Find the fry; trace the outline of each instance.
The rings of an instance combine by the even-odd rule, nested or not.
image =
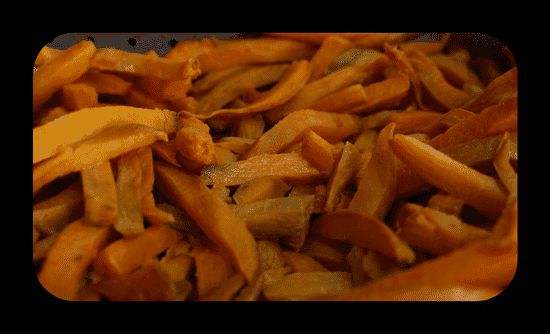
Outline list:
[[[127,105],[138,108],[155,109],[161,109],[159,110],[167,109],[167,105],[160,101],[153,98],[140,89],[138,88],[132,87],[124,98],[124,101]]]
[[[289,301],[306,300],[323,295],[331,295],[347,291],[353,287],[351,275],[349,272],[337,271],[335,272],[302,272],[292,273],[282,277],[280,280],[264,289],[263,294],[269,300],[284,300]]]
[[[125,106],[113,106],[109,107],[87,108],[66,115],[52,122],[33,128],[33,165],[57,154],[59,147],[68,146],[72,145],[85,138],[99,131],[110,124],[118,122],[123,122],[141,124],[170,134],[175,133],[179,127],[179,123],[175,112],[167,110],[157,110],[143,109]]]
[[[342,191],[351,181],[355,176],[361,167],[363,161],[357,149],[350,142],[346,142],[340,158],[336,166],[331,173],[327,186],[327,198],[323,209],[327,212],[331,212],[334,211],[338,197]]]
[[[49,235],[62,230],[65,226],[81,217],[84,211],[84,205],[82,185],[82,181],[76,181],[58,194],[45,200],[33,205],[33,226],[43,234]]]
[[[150,144],[158,140],[167,140],[166,133],[138,124],[118,123],[105,128],[94,136],[88,137],[73,147],[65,148],[64,152],[40,164],[33,167],[33,195],[36,195],[42,187],[58,178],[69,174],[73,172],[77,172],[89,165],[108,160],[142,146]]]
[[[498,103],[515,92],[517,92],[518,81],[517,74],[517,67],[514,67],[505,73],[499,76],[489,83],[481,95],[467,104],[462,107],[474,113],[478,113],[490,106]]]
[[[420,248],[433,254],[440,255],[461,247],[474,241],[490,237],[490,232],[481,228],[464,223],[458,217],[440,212],[436,210],[411,203],[407,203],[400,208],[396,221],[397,235],[404,239],[412,246]]]
[[[213,48],[210,52],[199,55],[198,58],[202,72],[209,72],[238,65],[242,65],[266,63],[288,62],[309,57],[313,52],[313,48],[307,44],[289,40],[273,38],[258,38],[239,41],[235,41]]]
[[[287,102],[268,111],[264,115],[267,121],[273,125],[294,111],[307,108],[320,99],[349,86],[364,81],[372,80],[379,71],[388,65],[390,61],[388,57],[382,54],[375,62],[363,65],[356,65],[348,67],[332,73],[319,79],[309,83],[297,94]]]
[[[129,91],[133,84],[130,82],[125,80],[119,76],[110,73],[100,72],[88,72],[75,81],[75,83],[82,83],[92,87],[96,90],[97,94],[114,95],[118,95],[122,96],[127,95]]]
[[[415,50],[412,50],[406,53],[409,60],[420,80],[435,100],[443,105],[447,109],[454,109],[462,106],[470,100],[470,96],[459,89],[454,87],[447,82],[436,64],[432,61],[423,53]]]
[[[98,102],[98,94],[94,87],[88,85],[83,83],[71,83],[63,86],[61,90],[62,98],[64,104],[66,108],[72,110],[76,110],[93,107],[97,106]]]
[[[167,163],[157,160],[154,164],[156,179],[161,190],[178,206],[192,217],[208,237],[224,250],[230,254],[239,271],[243,274],[247,282],[251,282],[255,277],[258,266],[258,257],[255,240],[252,235],[246,228],[244,221],[235,215],[226,203],[214,194],[200,177],[189,174]],[[193,193],[186,190],[195,189]],[[210,208],[205,210],[202,208]]]
[[[64,50],[61,50],[53,48],[46,46],[44,46],[40,51],[35,61],[34,66],[39,67],[49,62],[64,52]]]
[[[459,217],[461,216],[462,210],[465,202],[461,199],[459,199],[440,191],[436,194],[430,197],[426,207],[434,209],[441,212]]]
[[[311,257],[304,254],[299,253],[291,251],[283,250],[282,253],[285,259],[285,264],[291,267],[293,272],[323,272],[329,270],[324,267],[321,264]]]
[[[80,171],[82,182],[82,186],[84,197],[84,203],[85,213],[84,217],[86,225],[97,226],[108,226],[113,225],[118,221],[119,215],[118,209],[117,190],[113,173],[109,161],[104,161],[85,168]]]
[[[353,211],[346,209],[332,212],[319,217],[312,223],[312,233],[317,236],[339,241],[352,243],[360,247],[376,250],[388,256],[396,258],[399,262],[413,263],[415,258],[415,253],[404,240],[403,240],[382,221],[374,217]]]
[[[199,102],[199,109],[197,117],[200,119],[205,119],[217,116],[220,117],[236,117],[248,114],[255,113],[267,110],[282,104],[286,102],[300,91],[305,85],[310,73],[310,66],[308,60],[300,60],[292,63],[288,69],[284,67],[286,70],[280,79],[274,79],[278,76],[278,68],[274,68],[269,70],[274,77],[268,81],[274,80],[279,81],[260,98],[252,103],[242,108],[230,109],[216,109],[210,106],[207,110],[215,109],[209,113],[202,108]],[[259,87],[265,85],[263,81],[256,84],[252,82],[253,87]],[[238,92],[224,100],[225,101],[241,92]],[[234,80],[245,80],[239,77]],[[211,98],[209,95],[203,98],[206,99]],[[223,102],[217,104],[221,107]],[[244,82],[251,82],[249,81],[241,81]]]
[[[501,183],[497,180],[489,176],[483,174],[449,157],[429,146],[407,136],[397,134],[390,141],[390,146],[397,156],[413,170],[430,183],[439,188],[456,197],[464,199],[465,203],[471,205],[481,213],[486,215],[490,218],[494,218],[499,215],[504,207],[506,195],[505,190]]]
[[[207,185],[218,183],[228,186],[238,185],[256,178],[271,176],[280,178],[286,182],[313,182],[321,180],[328,179],[328,174],[317,169],[310,165],[308,161],[299,154],[295,153],[282,153],[278,154],[264,154],[255,156],[246,160],[238,161],[229,165],[211,165],[204,168],[201,172],[200,177],[205,181]]]
[[[348,207],[351,210],[357,212],[383,220],[395,198],[397,190],[397,179],[396,158],[389,145],[391,139],[395,128],[395,124],[390,122],[380,133],[378,137],[369,162],[358,186],[358,189]]]
[[[177,61],[135,53],[128,52],[112,48],[102,48],[97,50],[90,65],[91,68],[103,71],[110,71],[118,73],[124,73],[139,76],[151,77],[166,80],[183,80],[191,77],[195,77],[200,74],[199,63],[194,59],[189,59],[185,61]]]
[[[498,174],[499,178],[505,187],[508,191],[508,201],[515,199],[518,195],[518,176],[510,163],[509,152],[510,148],[510,134],[506,131],[499,143],[494,161],[494,167]]]
[[[270,198],[284,197],[287,192],[292,188],[278,177],[263,177],[261,178],[254,179],[242,184],[237,188],[232,197],[237,205],[253,202]]]
[[[262,239],[258,240],[259,266],[259,272],[261,272],[275,268],[280,268],[284,266],[285,262],[280,245],[278,243],[268,239]]]
[[[148,262],[153,258],[181,240],[183,236],[180,232],[164,224],[149,227],[145,229],[143,233],[135,237],[121,238],[111,243],[101,250],[93,263],[94,269],[100,276],[110,278],[125,276]]]
[[[307,239],[299,253],[304,254],[313,258],[330,271],[349,271],[350,269],[349,264],[346,259],[347,251],[341,245],[330,239],[317,236],[312,236]]]
[[[195,249],[196,253],[195,258],[195,265],[196,271],[195,275],[197,278],[197,287],[199,298],[201,298],[210,290],[215,288],[221,284],[231,276],[233,272],[232,263],[229,257],[225,254],[214,244],[210,244],[208,247]]]
[[[220,109],[225,105],[235,99],[247,92],[249,86],[260,87],[277,82],[282,78],[289,68],[290,64],[278,64],[276,65],[253,66],[226,79],[216,86],[204,96],[200,98],[197,111],[197,115],[208,116]]]
[[[94,43],[90,41],[84,40],[66,50],[49,62],[40,66],[39,70],[33,73],[33,113],[37,112],[62,86],[73,82],[84,74],[89,68],[93,58],[96,53],[96,49]]]
[[[250,68],[250,66],[244,65],[237,65],[231,67],[210,71],[200,78],[198,78],[190,89],[190,93],[191,93],[195,96],[199,96],[204,93],[210,91],[211,89],[225,80],[231,77],[244,72]]]
[[[480,88],[484,88],[484,85],[474,72],[467,67],[465,63],[455,60],[451,57],[446,55],[441,54],[437,54],[429,57],[438,67],[448,82],[459,88],[463,88],[464,85],[472,85]]]
[[[196,58],[200,55],[210,52],[214,48],[214,44],[211,40],[205,39],[201,39],[199,40],[190,40],[180,41],[169,51],[164,55],[165,60],[166,59],[178,61],[185,61],[191,58]]]
[[[344,88],[314,102],[310,107],[311,109],[320,111],[337,112],[348,112],[353,109],[358,108],[368,103],[368,99],[365,88],[362,84],[356,84]]]
[[[310,129],[307,129],[305,136],[304,134],[301,155],[314,166],[320,170],[330,172],[335,162],[335,153],[334,146]]]
[[[216,162],[214,143],[210,134],[210,129],[208,125],[193,117],[183,120],[181,129],[177,132],[174,144],[178,152],[184,157],[201,165],[208,165]]]
[[[138,156],[136,150],[132,150],[119,156],[117,163],[117,172],[116,189],[118,204],[118,214],[119,218],[113,227],[125,237],[134,237],[143,233],[145,229],[142,208],[142,196],[141,191],[142,175],[141,164]]]
[[[71,223],[61,231],[52,247],[48,253],[40,271],[37,276],[39,281],[45,289],[53,295],[64,300],[76,300],[77,298],[79,285],[83,274],[87,267],[93,262],[96,255],[113,237],[113,230],[109,227],[103,227],[99,228],[86,225],[83,218],[82,218]]]
[[[229,301],[239,290],[246,282],[244,277],[240,274],[234,274],[229,278],[213,289],[212,289],[206,294],[198,300],[200,301]]]
[[[433,138],[429,144],[434,148],[439,149],[471,140],[473,139],[486,137],[507,131],[512,132],[517,130],[518,109],[517,92],[507,97],[497,104],[491,106],[486,108],[478,114],[470,117],[450,128],[445,132]]]
[[[177,148],[176,148],[174,139],[168,141],[159,141],[155,142],[150,145],[154,153],[166,161],[178,167],[182,167],[176,159]]]
[[[304,109],[295,112],[286,117],[256,140],[251,149],[241,156],[239,160],[245,160],[258,155],[279,153],[301,139],[307,129],[310,129],[329,142],[332,143],[342,140],[360,131],[360,118],[354,115],[342,114],[336,114],[308,109]]]
[[[330,35],[325,38],[320,46],[311,59],[311,74],[307,82],[311,82],[316,80],[323,76],[325,71],[329,68],[337,57],[344,52],[352,48],[355,45],[348,40],[336,35]]]
[[[263,134],[266,124],[264,119],[261,114],[257,114],[257,115],[245,117],[241,118],[239,122],[235,126],[235,135],[242,138],[255,140],[259,138]]]

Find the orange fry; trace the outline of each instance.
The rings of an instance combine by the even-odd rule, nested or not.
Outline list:
[[[471,99],[469,95],[448,83],[435,63],[431,60],[423,53],[415,50],[412,50],[406,53],[409,60],[420,80],[435,100],[444,106],[445,108],[450,109],[461,107]]]
[[[463,108],[475,113],[478,113],[490,106],[498,103],[508,96],[517,91],[518,82],[517,75],[517,67],[513,67],[513,68],[496,78],[488,85],[480,96],[463,106]]]
[[[431,184],[458,198],[463,198],[465,202],[490,218],[496,218],[505,206],[506,190],[497,179],[481,173],[457,161],[428,145],[404,135],[397,134],[390,141],[390,146],[398,158],[404,162],[410,168]]]
[[[346,142],[339,161],[331,173],[327,186],[327,198],[323,209],[331,213],[335,208],[337,204],[337,201],[342,191],[352,180],[362,166],[363,161],[359,152],[352,143]]]
[[[410,81],[408,75],[400,69],[397,73],[380,82],[373,83],[368,85],[364,88],[367,101],[366,103],[350,110],[347,112],[354,113],[359,113],[370,112],[381,109],[394,107],[399,101],[407,95],[410,87]]]
[[[321,45],[311,59],[311,74],[308,83],[316,80],[323,76],[325,71],[329,68],[337,57],[354,46],[350,41],[337,35],[330,35],[324,39]]]
[[[71,83],[83,75],[89,68],[93,58],[96,53],[96,49],[94,43],[90,41],[84,40],[66,50],[49,62],[41,66],[38,71],[33,73],[33,113],[39,110],[63,85]]]
[[[365,87],[361,84],[355,84],[337,91],[325,97],[318,100],[309,106],[311,109],[320,111],[337,112],[343,113],[344,112],[349,112],[354,109],[364,107],[368,102],[368,97],[365,91]]]
[[[85,223],[92,226],[105,226],[114,225],[119,219],[118,211],[117,190],[110,162],[104,161],[97,164],[85,168],[80,172],[82,181],[85,209]]]
[[[142,211],[142,196],[141,191],[142,175],[141,164],[138,156],[136,150],[132,150],[119,156],[117,162],[117,171],[116,190],[118,202],[118,214],[119,218],[113,227],[125,237],[133,237],[143,233],[145,229]]]

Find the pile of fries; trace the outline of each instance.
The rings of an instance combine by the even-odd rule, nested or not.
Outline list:
[[[52,296],[71,301],[114,301],[397,300],[486,300],[498,295],[512,282],[518,262],[517,225],[517,126],[518,70],[506,47],[498,60],[475,57],[467,48],[452,42],[455,34],[443,34],[438,41],[418,41],[413,33],[266,33],[254,38],[220,40],[215,38],[181,40],[162,58],[152,50],[143,54],[98,47],[87,39],[63,51],[44,46],[36,59],[33,80],[33,260],[39,282]]]

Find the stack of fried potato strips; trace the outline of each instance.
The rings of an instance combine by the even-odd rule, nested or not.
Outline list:
[[[450,43],[450,34],[435,42],[418,42],[410,34],[388,33],[273,33],[245,39],[193,39],[179,42],[162,58],[153,51],[141,54],[100,47],[85,39],[65,51],[44,47],[36,59],[33,83],[33,260],[39,282],[50,294],[65,300],[157,301],[352,300],[376,301],[433,300],[487,300],[501,293],[512,282],[518,262],[517,223],[518,80],[515,64],[503,69],[491,58],[475,63],[467,49]]]

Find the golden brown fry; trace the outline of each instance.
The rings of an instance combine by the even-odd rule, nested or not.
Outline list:
[[[142,199],[141,190],[142,173],[141,168],[141,164],[138,156],[136,150],[132,150],[119,156],[117,163],[117,169],[116,191],[118,202],[118,219],[114,226],[115,229],[125,237],[133,237],[143,233],[145,230],[141,203]]]
[[[74,82],[77,83],[83,83],[94,88],[98,94],[114,95],[118,95],[122,96],[127,95],[129,91],[133,84],[130,82],[114,74],[103,72],[93,71],[89,71],[81,77]]]
[[[329,68],[337,57],[344,52],[352,48],[355,45],[348,40],[336,35],[330,35],[324,39],[321,45],[311,59],[311,74],[307,82],[311,82],[318,79],[323,76],[325,71]]]
[[[517,91],[518,82],[517,75],[517,67],[513,67],[513,68],[496,78],[488,85],[480,96],[463,106],[463,108],[473,112],[478,113],[490,106],[496,104],[511,94]]]
[[[84,74],[89,68],[96,51],[94,43],[90,41],[84,40],[66,50],[49,62],[41,66],[38,71],[33,73],[33,113],[39,110],[63,85],[71,83]]]
[[[94,87],[88,85],[84,83],[74,83],[65,85],[61,89],[61,96],[64,106],[68,109],[72,110],[76,110],[93,107],[97,106],[98,102],[98,94]]]
[[[336,156],[334,146],[310,129],[308,129],[303,139],[301,153],[304,158],[321,171],[326,171],[330,172],[335,162]]]
[[[271,198],[284,197],[291,187],[279,178],[277,177],[260,177],[262,178],[253,179],[242,184],[237,188],[233,195],[233,199],[237,205]]]
[[[340,158],[336,166],[332,171],[327,186],[327,198],[323,209],[327,212],[332,212],[335,208],[337,203],[338,197],[342,191],[352,180],[362,166],[363,161],[359,152],[352,143],[346,142]]]

